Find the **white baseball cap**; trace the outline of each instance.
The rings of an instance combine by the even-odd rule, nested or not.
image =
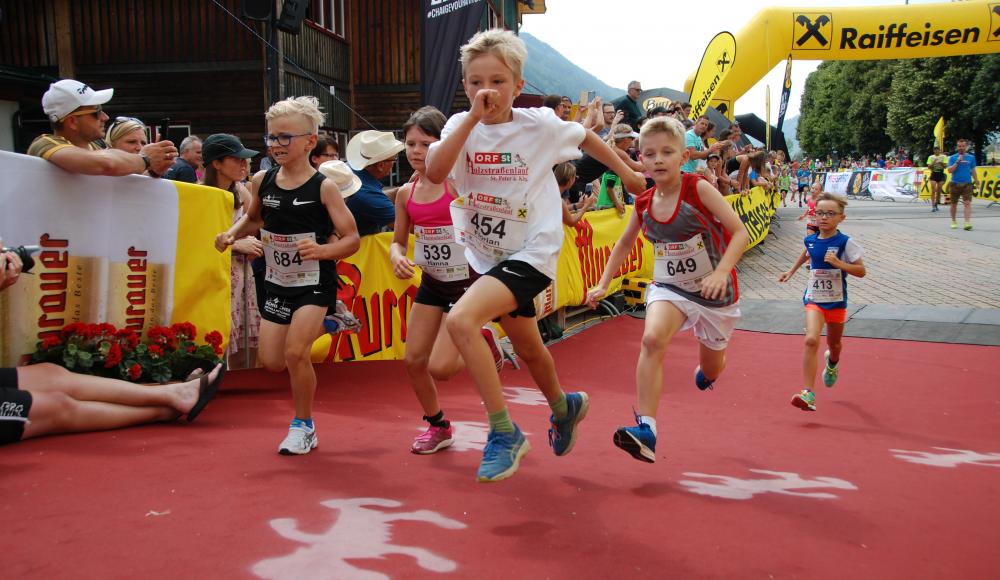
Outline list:
[[[111,100],[114,90],[110,89],[95,91],[85,84],[71,79],[64,79],[50,85],[49,89],[42,97],[43,110],[52,122],[58,122],[80,107],[98,106],[106,103]]]

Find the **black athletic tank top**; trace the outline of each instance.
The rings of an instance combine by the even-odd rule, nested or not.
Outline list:
[[[309,180],[293,190],[285,190],[277,185],[276,178],[280,166],[268,170],[263,179],[258,192],[261,202],[261,213],[264,223],[263,229],[278,234],[297,234],[315,232],[317,245],[327,243],[334,228],[328,212],[321,199],[321,183],[327,178],[317,171]],[[297,295],[307,291],[336,291],[337,285],[336,260],[322,260],[320,264],[320,281],[318,288],[314,286],[287,288],[271,283],[266,283],[267,289],[273,293],[287,295]]]

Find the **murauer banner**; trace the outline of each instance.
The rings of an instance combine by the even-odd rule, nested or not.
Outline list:
[[[459,48],[476,33],[486,7],[486,0],[422,0],[421,85],[421,99],[423,104],[434,106],[449,116],[461,74],[461,67],[458,57]]]
[[[215,235],[232,225],[233,195],[218,189],[140,176],[104,177],[72,175],[39,158],[0,152],[0,236],[5,246],[40,245],[33,269],[0,295],[0,366],[12,366],[24,355],[34,352],[36,343],[73,322],[107,322],[139,332],[154,326],[186,321],[194,323],[203,332],[217,330],[228,336],[230,325],[230,285],[229,254],[219,254],[213,247]]]

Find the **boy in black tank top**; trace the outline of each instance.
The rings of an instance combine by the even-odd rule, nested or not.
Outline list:
[[[309,163],[309,153],[316,145],[318,129],[324,118],[315,97],[292,97],[274,105],[265,113],[269,132],[265,138],[278,167],[254,176],[251,203],[245,216],[231,228],[216,237],[216,248],[222,252],[236,240],[260,230],[266,262],[264,296],[260,305],[262,320],[259,339],[259,356],[264,367],[276,373],[288,368],[295,410],[288,434],[279,446],[279,454],[306,454],[319,444],[311,414],[317,379],[310,358],[311,346],[323,331],[322,321],[329,307],[335,304],[337,285],[336,260],[349,256],[359,249],[360,241],[355,222],[334,182],[316,171]]]

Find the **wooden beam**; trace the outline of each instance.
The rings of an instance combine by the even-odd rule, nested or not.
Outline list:
[[[75,68],[73,48],[73,30],[71,24],[71,12],[68,0],[55,0],[55,17],[57,56],[59,75],[62,79],[75,78]]]

